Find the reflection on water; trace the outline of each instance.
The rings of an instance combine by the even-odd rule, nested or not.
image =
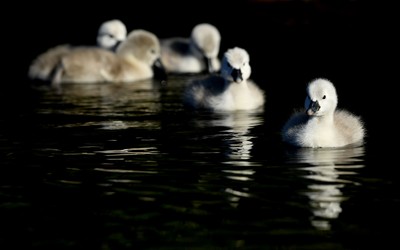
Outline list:
[[[249,134],[251,129],[263,123],[263,118],[261,113],[257,112],[241,111],[235,112],[222,112],[211,114],[213,119],[207,120],[195,120],[198,127],[224,127],[220,132],[224,136],[223,140],[227,147],[225,154],[228,159],[235,160],[232,164],[246,164],[245,162],[250,159],[253,146],[252,140],[255,137]]]
[[[53,89],[50,91],[43,91],[45,102],[41,103],[41,108],[36,111],[40,114],[45,114],[50,113],[57,114],[80,115],[93,116],[123,117],[133,112],[137,114],[153,114],[159,111],[161,107],[160,102],[160,91],[163,87],[160,83],[151,79],[133,83],[112,84],[108,83],[88,84],[68,84],[62,85],[61,93]],[[124,127],[119,120],[119,127]]]
[[[263,118],[262,113],[249,111],[237,111],[235,112],[219,112],[211,115],[211,120],[205,120],[199,119],[195,122],[198,127],[220,127],[221,129],[217,135],[219,135],[223,144],[223,154],[226,158],[226,160],[222,162],[221,170],[224,176],[235,183],[235,187],[226,187],[224,190],[228,195],[227,199],[232,207],[237,207],[241,198],[251,196],[248,186],[245,182],[250,182],[254,181],[252,177],[256,172],[254,167],[261,165],[250,160],[253,146],[253,140],[255,136],[251,134],[251,129],[255,127],[263,124]]]
[[[346,194],[341,191],[347,185],[360,185],[360,183],[347,179],[350,175],[358,175],[357,170],[364,167],[363,161],[364,153],[364,146],[354,147],[331,149],[319,149],[303,148],[295,150],[291,156],[293,161],[302,164],[303,162],[312,166],[304,167],[297,169],[306,172],[303,177],[313,180],[313,184],[308,185],[308,190],[303,193],[310,198],[310,204],[313,215],[311,222],[313,226],[321,230],[327,230],[331,229],[330,221],[339,217],[340,213],[342,212],[341,203],[347,199]]]
[[[348,240],[331,237],[356,229],[354,234],[371,235],[377,227],[383,228],[380,217],[387,208],[383,204],[393,204],[394,190],[392,183],[383,182],[372,173],[370,179],[360,170],[371,170],[364,157],[364,147],[337,149],[299,149],[287,152],[274,135],[266,121],[277,119],[262,112],[236,112],[230,113],[188,112],[182,108],[181,97],[183,88],[194,76],[170,77],[166,87],[148,80],[134,85],[126,84],[118,85],[102,84],[82,85],[76,84],[64,85],[61,93],[50,90],[38,90],[38,97],[30,108],[35,112],[13,116],[11,120],[4,116],[0,117],[0,147],[0,197],[3,202],[0,206],[1,226],[7,229],[4,237],[21,247],[16,249],[28,249],[32,240],[37,249],[145,249],[206,249],[246,247],[253,249],[350,249],[341,245]],[[374,207],[378,207],[372,226],[358,211],[370,204],[370,190],[375,192]],[[272,106],[277,104],[272,101],[266,104]],[[396,215],[393,211],[387,218]]]

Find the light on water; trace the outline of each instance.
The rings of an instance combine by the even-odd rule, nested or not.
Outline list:
[[[305,163],[311,166],[298,168],[298,170],[306,172],[303,177],[316,182],[307,186],[307,191],[303,192],[310,200],[310,206],[312,210],[313,216],[310,220],[313,226],[322,230],[327,230],[331,229],[330,220],[337,219],[342,211],[341,203],[349,198],[341,191],[348,185],[362,185],[347,178],[352,175],[356,175],[358,170],[365,166],[360,164],[364,155],[364,147],[359,147],[353,147],[334,149],[298,149],[290,156],[289,160],[298,163]]]
[[[3,174],[8,180],[8,184],[2,187],[1,195],[13,203],[19,200],[37,208],[21,217],[14,232],[21,234],[28,228],[44,236],[50,231],[39,222],[29,222],[32,218],[48,217],[56,222],[61,214],[69,213],[69,220],[105,236],[93,241],[100,245],[121,247],[127,242],[152,248],[197,246],[201,248],[215,245],[234,246],[239,240],[241,246],[274,248],[296,246],[312,249],[315,244],[331,244],[336,249],[347,249],[347,238],[335,237],[355,227],[364,228],[362,232],[369,235],[377,229],[359,225],[361,204],[369,204],[371,200],[368,190],[380,187],[378,182],[370,183],[370,178],[362,173],[367,167],[365,146],[336,149],[293,149],[282,144],[276,133],[269,133],[266,129],[267,121],[263,112],[235,112],[231,113],[189,112],[182,107],[180,92],[192,76],[170,78],[167,88],[148,80],[145,89],[122,85],[116,88],[101,84],[97,86],[67,85],[61,94],[50,90],[32,90],[41,97],[35,105],[35,112],[21,118],[34,121],[24,138],[3,130],[2,142],[18,139],[12,147],[5,147],[11,153],[2,158]],[[50,234],[46,241],[66,240],[75,245],[82,244],[80,238],[66,230],[67,221],[56,224],[50,223],[45,224],[64,233],[57,236]],[[23,172],[34,173],[28,182],[12,169],[16,167]],[[11,218],[20,215],[15,210],[2,208]],[[38,211],[53,199],[58,200],[51,207]],[[25,144],[35,141],[29,149],[19,146]],[[375,196],[386,190],[382,185],[382,191],[375,191]],[[25,155],[26,160],[12,155]],[[38,239],[35,244],[47,244]],[[10,192],[21,198],[13,198]],[[372,206],[379,206],[379,201]]]
[[[374,175],[375,165],[367,161],[368,145],[335,149],[297,149],[288,147],[281,142],[277,132],[268,131],[268,122],[272,120],[262,112],[219,112],[189,112],[183,108],[180,93],[192,76],[170,78],[167,86],[161,87],[151,80],[145,83],[149,88],[144,89],[122,84],[116,88],[102,84],[93,86],[67,85],[61,94],[50,89],[42,90],[32,89],[34,94],[39,95],[34,112],[20,117],[22,123],[30,122],[30,130],[25,130],[22,136],[4,127],[0,138],[9,145],[2,148],[10,153],[2,157],[2,176],[7,180],[0,193],[10,205],[26,204],[23,215],[9,207],[3,205],[3,212],[11,218],[20,217],[13,232],[20,235],[28,229],[45,236],[35,239],[36,243],[57,245],[59,241],[68,241],[71,245],[96,244],[108,247],[139,244],[151,248],[167,248],[223,246],[234,246],[239,241],[241,246],[271,249],[298,246],[302,249],[320,249],[314,245],[330,245],[334,249],[352,249],[349,239],[360,234],[370,236],[377,231],[388,233],[379,220],[373,220],[370,226],[363,221],[386,214],[386,208],[382,207],[367,219],[359,214],[367,207],[379,208],[383,197],[394,198],[386,195],[392,185],[385,185]],[[86,244],[67,229],[72,223],[96,232]],[[69,214],[67,222],[64,218],[57,224],[49,222],[42,226],[42,219],[58,221],[64,213]],[[50,234],[50,227],[62,232],[58,235]],[[31,173],[29,178],[20,174]],[[36,208],[28,213],[27,207]],[[105,235],[100,240],[97,234]]]

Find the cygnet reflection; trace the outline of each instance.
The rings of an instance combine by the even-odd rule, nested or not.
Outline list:
[[[234,112],[218,112],[214,114],[211,114],[211,119],[200,119],[196,120],[196,125],[200,127],[223,127],[219,135],[222,139],[223,143],[223,152],[228,160],[247,160],[251,158],[251,151],[253,147],[253,142],[254,136],[249,133],[251,129],[263,123],[263,118],[260,112],[238,111]]]
[[[197,120],[197,125],[201,127],[219,127],[221,129],[218,135],[221,139],[222,144],[221,149],[226,160],[222,162],[221,170],[225,179],[227,180],[223,182],[235,184],[233,185],[227,184],[224,190],[227,195],[228,202],[233,207],[237,207],[241,199],[251,197],[251,194],[249,188],[249,183],[255,179],[253,177],[256,172],[255,168],[257,163],[251,161],[254,135],[252,135],[251,130],[257,126],[263,124],[263,116],[259,112],[239,111],[237,112],[220,112],[212,114],[211,119],[212,120],[206,119]]]
[[[62,86],[62,94],[52,89],[43,91],[43,94],[55,104],[53,106],[43,105],[39,106],[37,112],[45,114],[72,115],[86,117],[91,117],[94,119],[82,119],[82,123],[78,122],[62,124],[62,126],[69,127],[92,126],[102,129],[111,130],[118,130],[133,127],[153,126],[160,127],[159,121],[153,120],[149,121],[143,120],[139,121],[129,118],[133,116],[144,113],[158,113],[161,109],[161,103],[160,99],[161,91],[157,81],[152,79],[145,80],[133,83],[113,84],[104,83],[92,84],[67,84]],[[155,124],[148,124],[142,124],[151,122]]]
[[[316,228],[322,230],[331,230],[331,220],[338,218],[342,210],[341,203],[349,198],[342,190],[346,185],[360,185],[360,184],[347,178],[347,177],[358,174],[357,170],[364,167],[361,157],[364,157],[364,147],[345,147],[347,148],[324,149],[301,148],[295,150],[293,161],[297,163],[307,163],[311,166],[298,169],[305,172],[304,177],[312,180],[313,184],[308,185],[304,194],[309,197],[311,209],[313,215],[310,219],[312,225]]]

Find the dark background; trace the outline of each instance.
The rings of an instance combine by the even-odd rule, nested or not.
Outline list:
[[[382,61],[378,62],[373,59],[382,60],[390,51],[390,46],[399,27],[394,23],[396,15],[390,16],[391,5],[379,2],[341,0],[333,1],[305,1],[241,0],[222,2],[205,0],[201,1],[113,1],[105,4],[97,3],[87,4],[83,2],[55,1],[50,4],[22,3],[8,20],[6,27],[11,26],[11,34],[5,33],[2,38],[15,48],[8,53],[16,52],[13,63],[13,68],[26,72],[29,63],[39,54],[51,47],[65,43],[76,45],[95,45],[97,30],[101,23],[109,19],[118,18],[126,24],[128,30],[142,28],[153,32],[161,38],[173,36],[189,36],[194,25],[201,22],[208,22],[217,26],[222,34],[221,55],[228,47],[241,46],[249,51],[252,60],[263,63],[253,65],[255,77],[259,75],[259,66],[266,75],[293,75],[300,71],[306,74],[309,68],[312,75],[305,75],[305,80],[318,75],[329,77],[331,72],[349,71],[349,73],[368,70],[376,66],[382,66]]]

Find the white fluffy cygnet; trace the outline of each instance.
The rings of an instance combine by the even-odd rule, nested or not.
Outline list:
[[[221,64],[218,57],[220,46],[221,36],[219,31],[215,26],[208,23],[200,23],[193,28],[190,38],[177,37],[161,39],[161,60],[168,73],[182,74],[189,73],[201,73],[205,72],[210,73],[214,73],[220,70]]]
[[[283,141],[291,145],[298,147],[309,147],[313,148],[328,147],[341,147],[353,144],[362,144],[365,134],[365,130],[361,118],[345,110],[337,109],[338,97],[334,86],[329,80],[318,78],[308,84],[306,91],[307,95],[305,101],[305,112],[297,112],[292,115],[283,127],[282,132]]]
[[[62,44],[49,49],[35,58],[29,67],[28,73],[28,77],[34,80],[51,81],[56,68],[60,62],[61,58],[72,50],[75,47],[68,44]],[[97,47],[109,50],[114,51],[117,46],[126,38],[127,31],[125,26],[123,22],[117,19],[114,19],[103,22],[98,30],[97,41]]]
[[[160,46],[159,41],[156,35],[146,30],[138,29],[130,32],[127,37],[118,47],[115,53],[110,51],[94,47],[79,47],[75,48],[62,57],[52,80],[53,84],[57,85],[63,83],[85,83],[108,82],[133,82],[152,78],[154,75],[153,66],[163,67],[160,61]]]
[[[97,45],[101,48],[103,48],[111,50],[115,50],[116,48],[119,44],[120,43],[125,40],[127,35],[127,31],[126,27],[124,23],[118,19],[112,19],[101,24],[101,25],[98,31],[97,40]]]
[[[204,78],[191,82],[184,91],[183,97],[184,105],[189,108],[198,109],[205,109],[215,111],[255,110],[262,109],[265,101],[264,91],[257,86],[253,81],[249,79],[251,72],[251,68],[249,62],[250,58],[246,50],[237,47],[226,50],[222,60],[221,75],[210,75]]]

